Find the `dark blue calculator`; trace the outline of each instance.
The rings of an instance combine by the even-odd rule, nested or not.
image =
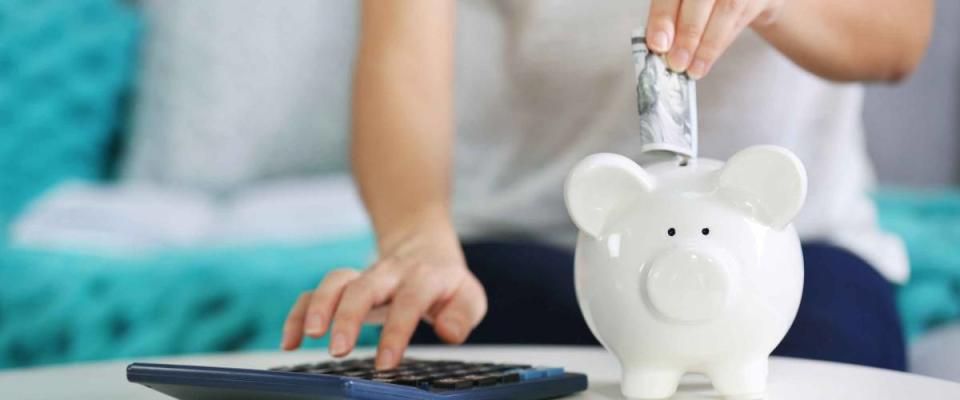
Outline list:
[[[127,367],[127,379],[182,400],[256,400],[267,399],[290,400],[362,399],[371,400],[389,399],[498,400],[508,399],[521,400],[549,399],[579,392],[587,389],[587,378],[584,374],[567,372],[562,368],[524,365],[437,360],[404,359],[396,369],[375,371],[372,358],[302,364],[261,370],[161,364],[135,363]]]

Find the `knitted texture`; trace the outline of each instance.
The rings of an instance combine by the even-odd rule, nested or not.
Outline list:
[[[886,229],[901,236],[906,243],[911,265],[911,276],[909,282],[898,291],[898,303],[908,337],[913,339],[930,329],[960,318],[960,229],[960,192],[924,192],[887,190],[876,196],[881,225]]]
[[[346,266],[364,266],[370,259],[374,245],[371,236],[326,243],[292,246],[273,246],[166,252],[142,259],[123,259],[7,248],[0,248],[0,348],[0,367],[22,367],[43,364],[172,354],[278,348],[283,323],[290,307],[301,292],[312,289],[329,270]],[[360,345],[376,344],[378,329],[365,327],[360,336]],[[327,338],[305,341],[305,347],[326,346]]]
[[[106,151],[116,120],[116,112],[121,91],[129,84],[134,65],[136,40],[139,32],[139,20],[128,8],[113,0],[74,0],[66,1],[0,0],[0,226],[7,224],[25,203],[53,184],[65,178],[97,178],[104,172]]]

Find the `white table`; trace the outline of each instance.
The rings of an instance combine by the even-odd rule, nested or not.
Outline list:
[[[960,384],[916,375],[842,364],[773,357],[771,365],[767,400],[811,399],[874,400],[895,399],[960,400]],[[81,400],[88,399],[161,400],[170,398],[146,388],[126,381],[125,368],[129,361],[17,370],[0,373],[0,399],[64,399]],[[449,358],[480,361],[494,361],[563,366],[572,371],[587,373],[590,383],[589,390],[570,399],[619,399],[619,370],[614,358],[603,350],[595,347],[536,347],[516,346],[468,347],[418,347],[409,351],[408,356],[426,358]],[[302,351],[291,353],[274,352],[219,354],[153,359],[148,361],[217,366],[260,368],[327,359],[326,353],[318,351]],[[677,399],[717,399],[706,379],[690,375],[682,385]],[[355,353],[359,356],[372,355],[371,349]]]

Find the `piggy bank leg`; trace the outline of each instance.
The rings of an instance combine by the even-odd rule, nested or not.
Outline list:
[[[683,372],[677,369],[642,367],[625,367],[622,378],[621,390],[624,396],[631,399],[663,399],[672,396],[676,391]]]
[[[716,390],[727,399],[761,399],[765,395],[768,371],[768,357],[761,358],[739,363],[727,363],[714,366],[708,373]]]

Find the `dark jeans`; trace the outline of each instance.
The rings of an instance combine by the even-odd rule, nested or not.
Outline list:
[[[894,287],[864,261],[846,250],[831,245],[810,243],[802,245],[805,264],[805,280],[801,304],[794,324],[774,354],[779,355],[850,363],[899,370],[906,368],[904,339],[894,299]],[[468,265],[485,287],[489,303],[488,314],[468,339],[469,344],[597,344],[582,318],[575,296],[573,280],[573,255],[571,251],[536,243],[502,242],[465,243],[464,249]],[[414,343],[438,343],[429,325],[421,324],[414,337]]]

